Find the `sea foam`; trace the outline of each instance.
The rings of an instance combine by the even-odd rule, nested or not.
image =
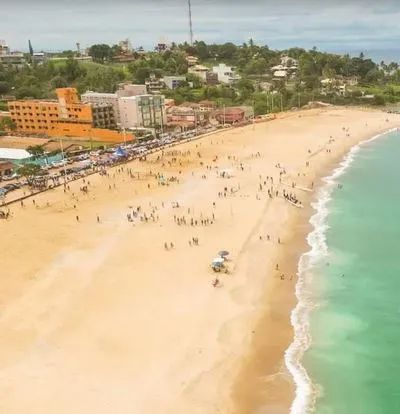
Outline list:
[[[295,397],[290,410],[290,414],[308,414],[314,411],[319,386],[313,383],[301,361],[304,354],[311,344],[310,323],[310,314],[315,306],[311,299],[311,289],[312,269],[320,260],[328,254],[328,248],[326,242],[327,220],[329,213],[328,205],[331,199],[332,193],[339,177],[344,174],[363,145],[396,130],[396,128],[375,136],[352,147],[332,174],[322,180],[324,184],[318,190],[316,202],[311,204],[315,212],[310,221],[313,229],[306,238],[310,249],[300,257],[298,268],[298,279],[295,291],[298,302],[291,314],[291,323],[294,329],[294,339],[285,353],[285,363],[294,380],[296,388]]]

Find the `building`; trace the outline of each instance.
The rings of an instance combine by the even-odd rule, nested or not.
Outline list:
[[[239,123],[245,120],[245,112],[243,109],[234,107],[230,107],[222,109],[221,109],[217,111],[216,110],[215,117],[219,123],[224,124],[232,124]]]
[[[195,127],[199,125],[204,124],[205,120],[204,112],[201,112],[196,104],[188,106],[188,102],[179,106],[168,108],[167,113],[167,119],[168,125],[175,125],[183,127]]]
[[[206,100],[204,100],[199,102],[199,110],[203,112],[211,112],[215,110],[216,108],[216,103],[212,101]]]
[[[121,126],[124,128],[154,128],[163,126],[166,122],[166,118],[164,96],[160,95],[151,95],[143,95],[127,97],[121,97],[119,100],[119,106],[121,121]]]
[[[160,40],[156,45],[154,49],[155,49],[156,52],[161,53],[165,52],[165,51],[169,50],[169,46],[167,44],[164,40]]]
[[[168,89],[175,89],[179,87],[182,82],[186,82],[186,77],[184,76],[164,76],[163,80],[165,85]]]
[[[12,175],[14,168],[14,164],[8,161],[0,161],[0,181],[2,177]]]
[[[273,79],[276,80],[286,80],[288,74],[286,70],[277,70],[273,72]]]
[[[31,158],[31,154],[27,151],[23,149],[7,148],[0,148],[0,162],[2,161],[15,162],[19,162],[30,159]]]
[[[104,128],[99,128],[95,125],[114,125],[111,114],[110,108],[97,109],[96,106],[90,103],[82,103],[79,98],[75,88],[60,88],[56,90],[58,100],[31,100],[9,101],[8,105],[11,116],[17,127],[17,131],[29,134],[38,135],[43,135],[57,137],[70,137],[78,139],[94,139],[99,141],[112,142],[121,142],[123,139],[122,135],[115,131]],[[107,111],[108,117],[103,116]],[[97,114],[94,120],[93,113]]]
[[[47,59],[47,57],[46,53],[42,52],[34,52],[32,56],[32,62],[37,63],[35,64],[40,64],[44,63]]]
[[[118,85],[118,89],[116,92],[118,98],[123,97],[142,95],[143,95],[147,94],[147,90],[146,85],[137,84],[125,83],[121,83]]]
[[[118,99],[118,95],[115,93],[101,93],[88,91],[81,95],[82,102],[87,103],[94,105],[107,105],[112,106],[114,114],[115,121],[117,124],[120,123],[120,117]]]
[[[9,111],[0,111],[0,121],[5,118],[10,118],[11,114]]]
[[[217,74],[213,72],[208,71],[206,74],[206,84],[209,85],[217,85],[219,83],[218,80],[218,74]]]
[[[189,67],[194,66],[198,63],[198,57],[192,56],[188,55],[190,56],[186,56],[186,60],[187,62]]]
[[[111,105],[113,108],[115,120],[116,124],[121,124],[121,119],[119,105],[119,99],[123,97],[135,96],[140,95],[147,95],[147,90],[146,85],[142,85],[127,83],[122,83],[118,85],[118,90],[114,93],[100,93],[96,92],[88,91],[81,96],[83,102],[90,103],[96,105],[104,104],[107,105]]]
[[[197,76],[205,82],[206,82],[207,78],[207,73],[210,72],[209,68],[205,66],[201,65],[194,65],[193,67],[189,67],[187,72],[193,74]]]
[[[118,45],[121,49],[122,53],[129,54],[130,54],[134,51],[133,50],[130,40],[128,38],[118,42]]]
[[[0,57],[0,64],[13,66],[13,67],[17,68],[21,68],[26,64],[26,60],[23,53],[19,52],[11,52],[7,54],[1,54]]]
[[[217,74],[219,82],[227,84],[231,84],[236,81],[240,79],[240,76],[235,73],[235,68],[233,67],[228,66],[221,62],[218,66],[214,66],[212,71]]]
[[[0,40],[0,56],[2,55],[6,55],[10,54],[10,50],[5,40]]]
[[[117,127],[116,119],[114,113],[114,107],[110,104],[105,104],[103,103],[101,104],[92,105],[92,113],[93,119],[92,124],[95,128],[116,129]]]
[[[146,80],[145,83],[147,89],[147,93],[156,94],[160,94],[161,90],[165,88],[165,84],[162,80],[157,78],[154,74],[151,74],[149,79]]]

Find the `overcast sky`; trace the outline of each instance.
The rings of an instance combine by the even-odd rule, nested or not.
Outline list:
[[[252,37],[257,44],[266,44],[273,48],[283,48],[295,46],[310,48],[315,46],[323,50],[349,52],[379,50],[386,50],[390,58],[398,60],[397,51],[400,47],[400,0],[394,0],[259,0],[192,0],[194,39],[210,42],[227,42],[242,43]],[[149,50],[160,39],[178,42],[188,40],[187,0],[0,0],[0,39],[5,39],[12,49],[27,49],[28,38],[32,41],[35,51],[73,49],[77,41],[84,47],[97,43],[113,43],[129,37],[134,47],[142,46]]]

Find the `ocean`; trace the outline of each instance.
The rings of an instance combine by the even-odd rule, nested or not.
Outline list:
[[[400,372],[400,160],[400,133],[395,130],[353,148],[340,165],[319,190],[318,199],[313,206],[316,212],[311,221],[313,230],[308,237],[310,251],[303,255],[299,264],[299,280],[296,293],[300,301],[292,314],[292,323],[295,329],[295,339],[286,353],[286,363],[295,380],[297,387],[296,397],[291,408],[291,414],[309,413],[324,414],[373,414],[400,413],[400,391],[398,376]]]

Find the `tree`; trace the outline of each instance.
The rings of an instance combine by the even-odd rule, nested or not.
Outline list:
[[[18,168],[17,173],[22,176],[25,177],[30,178],[35,176],[39,174],[40,171],[41,173],[41,167],[38,165],[32,163],[28,163]]]
[[[40,145],[33,145],[35,146],[30,146],[25,149],[29,152],[29,153],[35,157],[36,157],[40,156],[44,154],[44,150],[42,146]]]
[[[9,92],[11,88],[9,83],[5,81],[0,81],[0,95],[5,94]]]
[[[0,131],[15,131],[16,129],[16,125],[13,120],[9,117],[4,117],[0,119]]]
[[[77,79],[85,74],[85,70],[82,68],[78,62],[72,58],[68,58],[68,59],[65,64],[64,68],[62,68],[62,72],[67,82],[71,83],[77,80]]]
[[[92,45],[89,49],[89,54],[93,59],[94,61],[99,63],[103,63],[111,58],[112,54],[112,51],[109,45],[105,44],[94,44],[96,45]]]

